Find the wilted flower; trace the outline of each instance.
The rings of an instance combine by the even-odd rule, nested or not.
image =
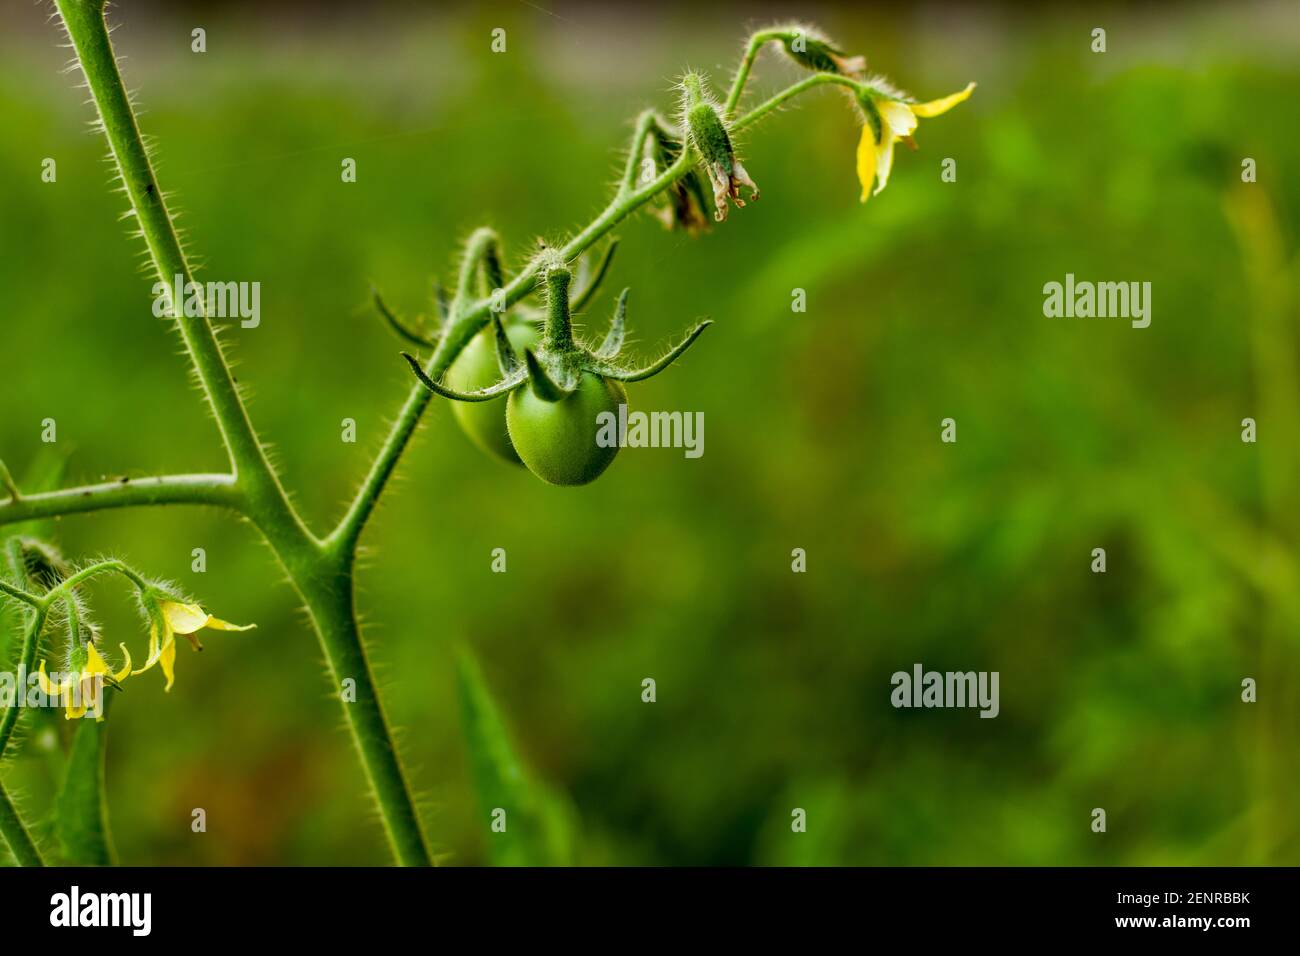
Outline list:
[[[750,190],[750,199],[758,199],[758,188],[734,153],[733,146],[720,110],[704,96],[700,75],[688,74],[683,77],[682,84],[685,94],[685,119],[691,142],[701,155],[714,192],[715,220],[722,221],[726,219],[729,199],[741,208],[745,205],[739,190],[742,186]]]

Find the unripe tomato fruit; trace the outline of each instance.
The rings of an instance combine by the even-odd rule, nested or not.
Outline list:
[[[596,417],[602,412],[618,413],[618,406],[627,401],[625,389],[621,382],[604,378],[589,372],[583,372],[577,388],[565,398],[555,402],[546,401],[538,397],[528,382],[509,394],[506,416],[510,437],[517,452],[531,472],[548,483],[559,485],[581,485],[593,481],[603,473],[618,453],[618,444],[603,448],[595,442],[601,426]]]
[[[452,402],[452,410],[461,427],[477,446],[504,461],[518,465],[523,464],[511,441],[506,424],[506,395],[484,402]],[[460,391],[472,391],[488,387],[502,379],[496,354],[493,327],[489,324],[487,328],[475,335],[448,370],[445,379],[448,385]],[[517,354],[521,354],[524,348],[536,348],[541,333],[532,322],[516,323],[507,327],[506,334]]]

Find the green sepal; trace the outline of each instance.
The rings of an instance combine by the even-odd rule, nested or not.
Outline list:
[[[712,324],[712,320],[704,320],[691,330],[680,344],[676,346],[655,362],[641,369],[629,370],[604,361],[591,362],[585,366],[586,370],[605,377],[625,382],[634,382],[646,380],[666,369],[685,353],[708,326]]]
[[[556,383],[547,371],[532,349],[525,349],[524,352],[527,369],[527,377],[536,395],[545,402],[556,402],[562,400],[572,393],[573,389],[567,389]]]
[[[859,95],[858,100],[868,124],[871,128],[875,145],[880,145],[883,132],[883,121],[874,100],[871,95],[864,93]]]
[[[708,326],[714,324],[711,319],[707,319],[689,331],[680,344],[668,350],[666,355],[643,368],[629,369],[607,362],[592,362],[585,365],[586,371],[608,378],[616,378],[620,381],[642,381],[657,375],[682,356]]]
[[[423,347],[432,347],[436,344],[436,340],[422,335],[404,324],[387,306],[377,288],[371,286],[372,301],[376,309],[390,327],[399,337],[413,344]]]
[[[484,389],[468,392],[462,392],[432,380],[425,372],[419,361],[408,353],[402,352],[402,356],[409,364],[417,377],[426,388],[443,397],[453,400],[465,402],[480,402],[487,401],[509,392],[523,383],[527,376],[522,368],[517,369],[515,375]]]
[[[625,334],[625,323],[627,303],[630,289],[626,288],[620,294],[608,333],[600,346],[594,354],[597,358],[606,359],[611,359],[617,356],[622,346]]]

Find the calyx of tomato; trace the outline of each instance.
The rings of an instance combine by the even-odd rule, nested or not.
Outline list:
[[[690,330],[681,342],[658,359],[645,366],[632,368],[617,361],[624,339],[628,289],[624,289],[618,300],[608,332],[600,346],[592,350],[577,341],[573,335],[569,294],[572,276],[568,267],[558,255],[553,255],[542,271],[546,292],[546,310],[542,338],[536,350],[527,347],[521,360],[508,339],[499,314],[492,314],[497,356],[502,378],[491,386],[473,391],[459,391],[442,382],[433,381],[413,356],[402,353],[421,382],[433,392],[452,400],[470,402],[488,401],[527,384],[541,400],[557,403],[574,392],[584,372],[623,382],[635,382],[650,378],[673,364],[712,322],[704,319]]]

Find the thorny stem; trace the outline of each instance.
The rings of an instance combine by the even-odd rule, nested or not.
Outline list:
[[[336,684],[349,677],[356,681],[356,702],[344,704],[344,711],[396,856],[403,865],[432,863],[409,788],[376,689],[355,616],[353,578],[358,540],[433,394],[415,382],[359,489],[337,526],[323,539],[312,534],[289,499],[262,448],[208,317],[178,315],[175,320],[230,457],[231,475],[182,475],[126,480],[26,496],[10,480],[2,482],[10,495],[0,506],[0,525],[109,508],[171,504],[213,505],[230,509],[250,519],[267,539],[306,604]],[[101,0],[56,0],[100,117],[120,175],[158,276],[170,288],[178,274],[186,284],[193,277],[155,176],[113,53]],[[666,129],[656,114],[647,110],[638,120],[622,184],[607,206],[558,251],[565,261],[573,261],[622,221],[690,172],[701,158],[685,145],[676,160],[649,182],[636,186],[636,169],[647,136]],[[487,295],[475,300],[471,274],[462,273],[452,314],[424,369],[430,378],[439,379],[489,318],[492,301]],[[797,83],[733,123],[735,130],[748,126],[797,94],[827,82],[854,85],[843,77],[819,74]],[[751,38],[726,100],[728,115],[736,108],[759,47],[775,37],[761,32]],[[539,265],[536,259],[502,286],[506,308],[517,303],[537,288]],[[474,235],[490,286],[502,277],[494,234],[484,229]]]

